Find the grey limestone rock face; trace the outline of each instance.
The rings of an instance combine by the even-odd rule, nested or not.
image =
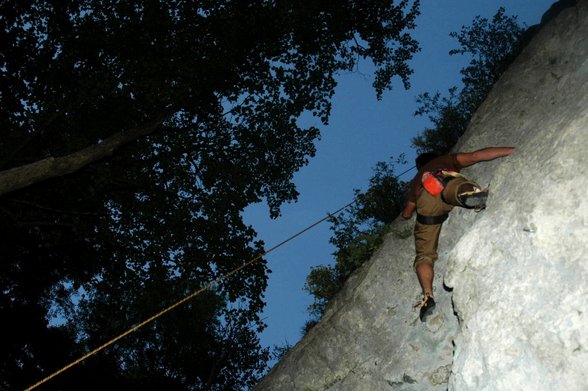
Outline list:
[[[463,141],[463,147],[469,149],[495,144],[513,145],[517,150],[506,160],[473,166],[470,174],[491,183],[491,196],[487,209],[459,240],[450,252],[445,283],[453,288],[454,306],[460,319],[449,389],[462,390],[588,390],[588,315],[586,307],[588,272],[588,200],[586,196],[588,159],[588,16],[588,1],[578,1],[577,6],[563,10],[556,18],[546,25],[494,87],[492,93],[478,111]]]
[[[437,305],[434,316],[422,324],[414,307],[421,295],[413,269],[414,245],[411,232],[414,221],[395,221],[383,245],[369,262],[351,276],[343,290],[332,300],[323,319],[272,369],[254,390],[407,390],[588,390],[588,245],[588,40],[588,0],[579,0],[576,6],[564,10],[542,28],[494,87],[486,101],[477,112],[456,149],[470,151],[489,146],[515,146],[515,152],[508,157],[470,167],[462,172],[482,185],[490,185],[488,208],[480,213],[456,208],[443,226],[434,286]]]

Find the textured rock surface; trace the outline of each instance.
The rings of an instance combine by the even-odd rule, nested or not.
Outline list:
[[[412,268],[414,249],[412,234],[413,222],[396,221],[384,244],[370,262],[352,276],[341,293],[333,300],[321,322],[312,329],[258,386],[256,390],[445,390],[450,372],[453,352],[452,339],[457,329],[457,320],[453,312],[450,293],[443,291],[441,277],[446,262],[442,261],[438,264],[440,272],[436,281],[437,312],[425,325],[418,320],[418,312],[412,306],[420,300],[420,290]],[[443,234],[441,251],[446,252],[455,242]]]
[[[396,221],[383,246],[370,261],[350,278],[344,289],[331,303],[322,321],[269,373],[255,390],[588,390],[588,309],[586,305],[588,273],[588,175],[588,0],[579,0],[576,7],[566,9],[542,29],[501,79],[474,118],[458,149],[467,151],[493,145],[516,146],[515,153],[507,158],[479,164],[464,171],[466,175],[491,188],[488,209],[478,214],[465,210],[454,210],[443,228],[440,244],[440,258],[436,265],[435,293],[438,303],[435,315],[424,325],[412,307],[419,299],[419,288],[412,267],[414,248],[411,230],[414,222]]]
[[[445,284],[454,287],[454,305],[462,324],[457,336],[450,388],[461,390],[588,390],[588,309],[586,304],[588,273],[588,177],[586,173],[588,164],[588,1],[579,1],[577,7],[564,10],[557,18],[545,26],[499,82],[477,114],[464,142],[467,148],[493,144],[515,145],[517,150],[507,161],[472,167],[472,176],[490,182],[493,196],[487,209],[450,252]]]

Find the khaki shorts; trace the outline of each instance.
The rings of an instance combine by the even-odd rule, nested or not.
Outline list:
[[[452,210],[454,206],[461,206],[457,196],[461,193],[460,188],[464,185],[471,185],[478,188],[477,184],[460,175],[449,182],[443,191],[443,195],[448,204],[442,200],[441,195],[434,197],[423,188],[417,198],[417,213],[426,216],[440,216],[448,213]],[[416,255],[414,263],[415,270],[418,264],[424,263],[433,264],[438,258],[437,250],[439,237],[441,230],[442,224],[427,225],[416,222],[414,231]]]

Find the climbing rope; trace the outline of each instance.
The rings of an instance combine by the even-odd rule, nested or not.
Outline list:
[[[204,292],[216,286],[224,280],[234,275],[254,263],[258,261],[263,257],[289,242],[302,235],[316,226],[354,204],[359,200],[355,199],[353,201],[331,213],[283,241],[240,266],[210,282],[203,287],[173,304],[169,306],[121,334],[103,344],[74,361],[25,389],[25,391],[29,391],[34,389],[97,353],[144,326],[152,322],[160,317]],[[412,170],[415,166],[396,176],[397,178]]]

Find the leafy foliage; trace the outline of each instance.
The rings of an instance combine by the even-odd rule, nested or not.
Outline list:
[[[314,301],[309,308],[312,319],[306,326],[306,330],[310,329],[315,321],[322,316],[330,299],[339,291],[351,273],[369,259],[382,242],[382,237],[386,230],[386,226],[396,218],[402,209],[404,201],[404,183],[399,181],[394,172],[394,167],[392,163],[378,162],[374,169],[374,174],[370,179],[367,191],[355,190],[356,203],[339,215],[330,217],[333,235],[330,241],[336,248],[334,265],[321,265],[313,268],[306,279],[305,290],[314,296]],[[402,156],[397,162],[404,162]]]
[[[417,101],[419,108],[414,115],[428,115],[433,127],[426,129],[411,141],[419,153],[431,151],[442,154],[448,152],[465,131],[473,114],[485,99],[492,87],[523,48],[529,38],[524,33],[526,28],[518,24],[516,16],[505,16],[505,9],[501,7],[491,20],[477,16],[473,21],[471,26],[463,26],[460,32],[452,32],[450,36],[456,38],[461,47],[450,51],[450,55],[469,55],[471,59],[470,64],[461,70],[463,86],[458,92],[457,87],[451,87],[448,97],[442,97],[439,92],[434,94],[424,93],[418,96]]]
[[[264,247],[240,216],[246,206],[265,199],[274,218],[279,215],[281,205],[298,197],[291,177],[314,155],[318,128],[301,128],[296,119],[307,112],[327,123],[337,72],[352,69],[358,60],[369,57],[376,65],[375,91],[380,96],[398,75],[406,87],[411,72],[407,64],[418,46],[406,31],[414,26],[419,2],[382,0],[360,1],[157,1],[76,0],[65,2],[18,0],[0,4],[0,162],[0,179],[11,170],[94,148],[109,158],[78,161],[59,176],[35,172],[20,190],[6,192],[0,180],[1,241],[0,246],[0,317],[9,320],[11,338],[1,341],[5,357],[0,368],[0,388],[21,389],[53,371],[259,254]],[[257,333],[265,327],[260,318],[268,270],[263,260],[148,326],[51,382],[58,389],[97,387],[210,390],[243,389],[255,383],[270,353],[260,347]],[[127,134],[133,129],[146,130],[114,148],[104,146],[111,137]]]

